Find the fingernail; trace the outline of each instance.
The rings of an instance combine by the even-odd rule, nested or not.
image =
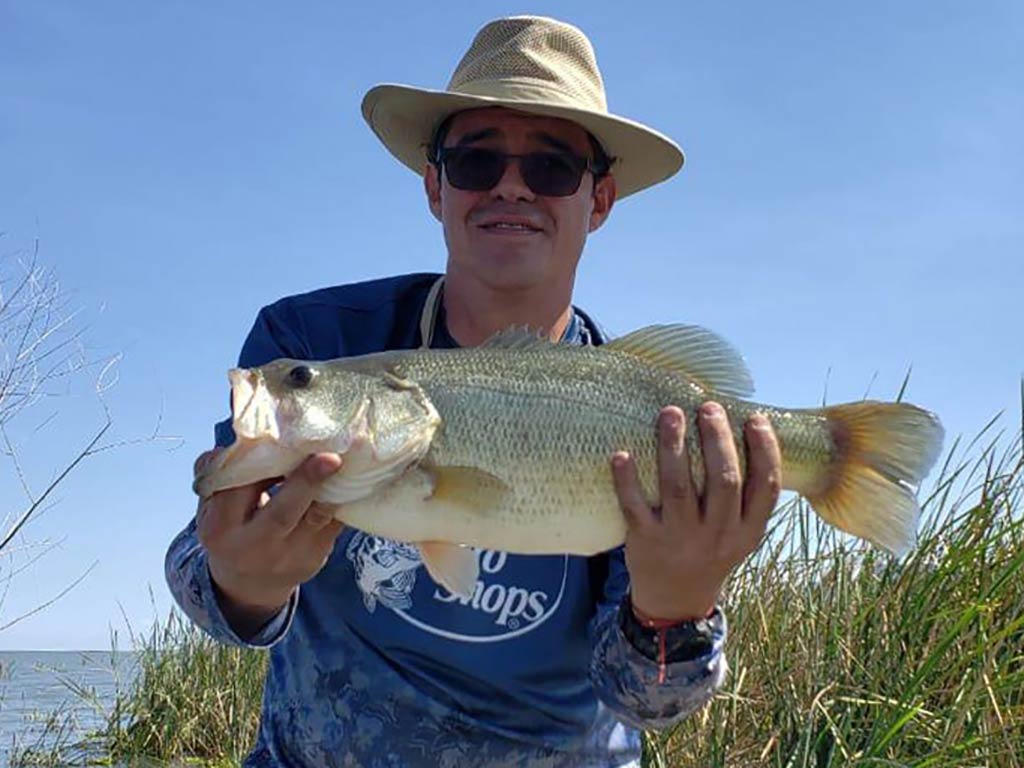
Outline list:
[[[629,458],[629,454],[624,452],[617,452],[612,457],[612,465],[617,469],[622,469],[628,464]]]
[[[761,430],[766,430],[771,426],[767,417],[761,413],[756,413],[751,415],[749,422],[754,429]]]
[[[707,402],[702,404],[700,410],[702,417],[710,419],[717,418],[723,415],[724,411],[718,403],[712,402]]]
[[[320,457],[315,464],[314,471],[320,480],[328,477],[340,469],[341,461],[335,461],[326,457]]]
[[[680,413],[675,411],[669,411],[662,414],[661,420],[661,424],[664,429],[673,430],[679,429],[682,425],[683,421]]]

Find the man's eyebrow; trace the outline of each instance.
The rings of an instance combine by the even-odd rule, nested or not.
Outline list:
[[[481,130],[465,134],[456,142],[456,146],[461,146],[497,136],[501,134],[496,128],[487,128]]]
[[[532,132],[530,137],[540,141],[550,147],[569,154],[576,155],[577,151],[569,144],[557,138],[550,134],[543,132]]]

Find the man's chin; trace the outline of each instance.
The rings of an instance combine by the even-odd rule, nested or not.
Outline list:
[[[509,291],[520,291],[536,289],[551,281],[544,261],[538,258],[524,258],[522,254],[501,254],[491,255],[479,262],[477,272],[483,282],[494,290]]]

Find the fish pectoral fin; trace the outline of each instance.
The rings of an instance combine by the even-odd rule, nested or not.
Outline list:
[[[753,379],[740,354],[729,342],[711,331],[698,326],[673,324],[669,325],[654,325],[642,328],[606,343],[603,348],[635,356],[657,366],[681,373],[711,392],[741,398],[750,397],[754,391]]]
[[[430,499],[464,510],[473,514],[485,514],[501,508],[509,499],[513,489],[502,479],[484,470],[469,466],[433,466],[424,468],[433,479],[434,487]]]
[[[431,541],[417,543],[423,563],[431,577],[450,592],[464,598],[471,598],[474,592],[479,573],[479,566],[476,554],[473,549],[448,542]]]

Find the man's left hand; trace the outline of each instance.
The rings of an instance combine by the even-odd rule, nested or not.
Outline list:
[[[684,413],[674,405],[661,410],[658,423],[658,479],[661,508],[651,508],[645,498],[632,457],[622,452],[612,457],[613,476],[619,500],[627,519],[625,558],[630,577],[633,606],[644,616],[666,620],[702,619],[713,611],[730,571],[758,547],[764,535],[768,518],[777,503],[781,485],[781,460],[778,442],[766,416],[753,415],[744,426],[748,471],[744,479],[736,447],[725,410],[717,403],[707,402],[698,411],[698,426],[706,479],[702,496],[697,495],[692,479],[685,442],[686,426]]]

